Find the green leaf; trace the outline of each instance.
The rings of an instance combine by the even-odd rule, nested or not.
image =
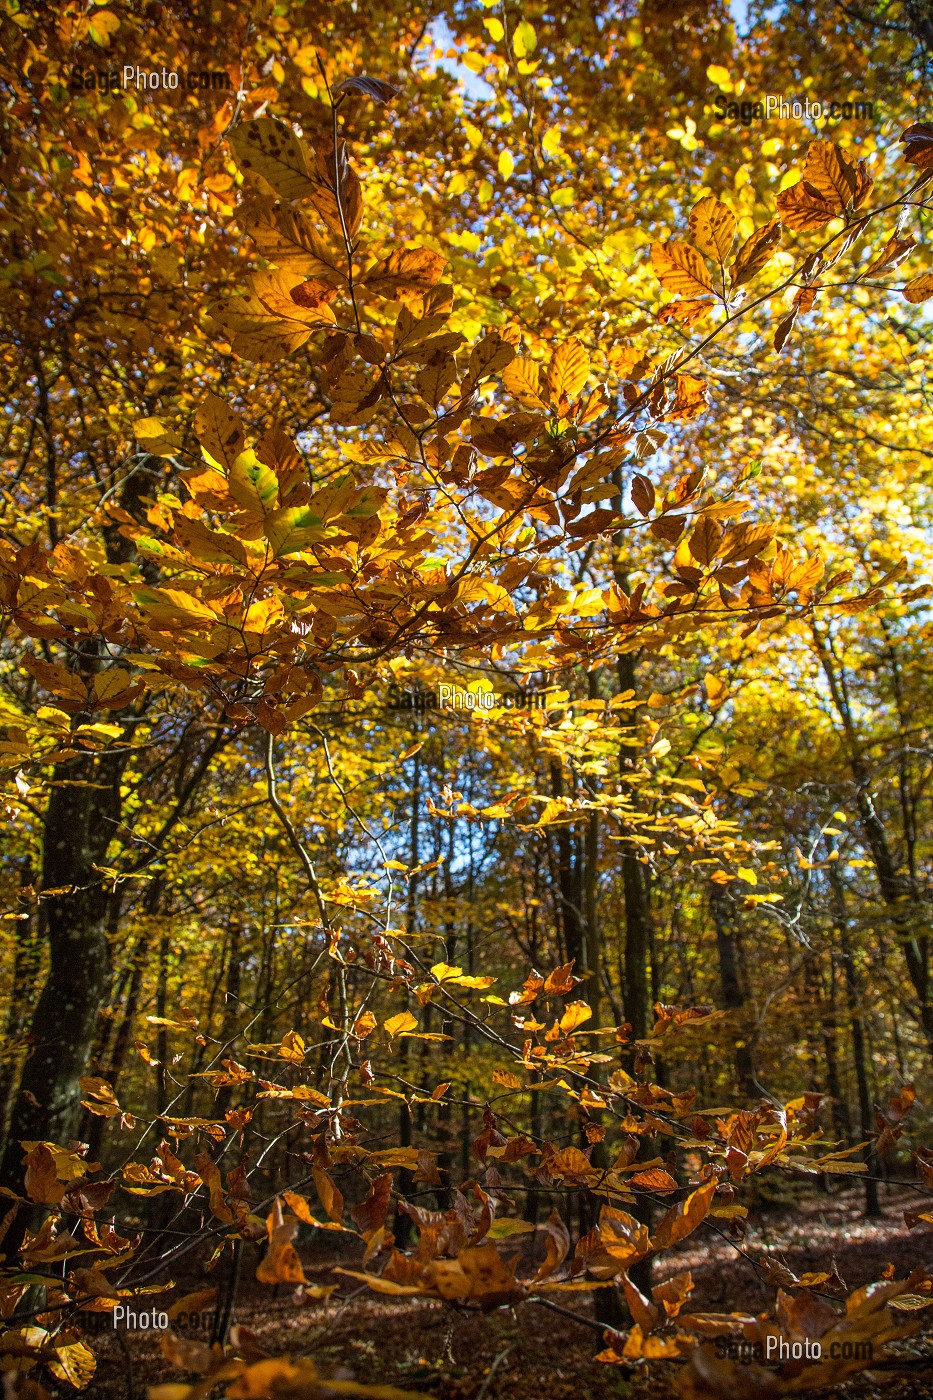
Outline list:
[[[274,472],[257,458],[251,448],[237,457],[229,471],[228,482],[230,494],[241,508],[255,515],[266,515],[275,510],[278,504],[278,480]]]
[[[263,530],[276,558],[302,550],[310,543],[324,537],[322,522],[306,505],[275,511],[265,519]]]

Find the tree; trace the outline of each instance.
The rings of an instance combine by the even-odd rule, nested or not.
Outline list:
[[[807,50],[786,23],[739,39],[721,14],[623,16],[611,5],[553,20],[545,12],[450,15],[453,55],[492,95],[470,100],[456,87],[432,9],[385,8],[372,28],[351,6],[281,5],[268,15],[222,10],[222,58],[180,11],[161,10],[149,62],[230,81],[140,90],[96,78],[155,17],[79,8],[7,18],[9,245],[2,309],[11,394],[0,561],[5,727],[17,923],[38,926],[49,953],[41,976],[28,929],[11,942],[12,972],[36,992],[27,1044],[8,1015],[11,1115],[1,1177],[15,1199],[5,1238],[13,1308],[46,1319],[22,1345],[60,1379],[87,1379],[94,1359],[69,1328],[82,1303],[146,1287],[145,1253],[91,1219],[114,1195],[171,1200],[185,1229],[231,1258],[213,1337],[224,1346],[245,1251],[266,1241],[256,1278],[309,1286],[293,1241],[298,1222],[359,1235],[369,1288],[484,1308],[591,1290],[613,1328],[623,1299],[633,1326],[607,1337],[606,1363],[684,1356],[695,1344],[686,1283],[651,1289],[650,1263],[714,1218],[740,1243],[746,1211],[735,1190],[770,1168],[824,1177],[865,1171],[897,1146],[925,1063],[900,1037],[904,997],[930,1042],[925,857],[927,754],[908,741],[922,672],[929,459],[920,374],[889,371],[890,349],[926,335],[918,308],[933,290],[913,240],[928,211],[933,131],[910,125],[899,166],[874,136],[821,130],[803,147],[718,118],[742,97],[741,63],[763,72],[771,39],[788,72]],[[846,904],[862,880],[868,851],[890,938],[905,958],[879,1019],[885,1050],[868,1047],[858,958],[869,949]],[[834,1328],[845,1342],[906,1335],[866,1294]],[[520,1262],[507,1241],[534,1228],[544,1187],[556,1197],[543,1260]],[[874,1146],[820,1136],[824,1077],[843,1134],[850,1097]],[[795,749],[792,708],[811,700],[816,770]],[[236,1348],[195,1358],[218,1381],[252,1373]],[[62,1221],[79,1214],[102,1261],[86,1268]],[[869,1120],[890,1039],[902,1080]],[[824,851],[831,811],[852,804],[855,836]],[[927,1297],[928,1274],[882,1285],[890,1299]],[[706,1121],[704,1097],[724,1088],[745,1106]],[[849,1018],[851,1070],[836,1044],[837,994]],[[313,1387],[307,1367],[282,1359],[277,1376]],[[849,1369],[813,1366],[813,1385],[840,1383]],[[775,1007],[800,1029],[786,1057]],[[435,702],[386,714],[393,693]],[[701,1044],[722,1046],[725,1072],[705,1064]],[[191,1247],[188,1236],[159,1259],[165,1272]],[[859,495],[880,464],[886,473],[871,502]],[[502,1181],[528,1202],[503,1213]],[[176,1217],[147,1201],[154,1232]],[[685,1383],[705,1395],[701,1360]],[[782,712],[774,754],[761,741]]]

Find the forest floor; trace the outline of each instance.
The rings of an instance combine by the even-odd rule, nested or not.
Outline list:
[[[343,1288],[326,1303],[299,1308],[291,1301],[291,1286],[263,1287],[245,1275],[237,1298],[236,1321],[250,1328],[270,1354],[311,1355],[323,1376],[410,1389],[446,1400],[630,1400],[662,1400],[675,1395],[676,1364],[653,1362],[650,1371],[603,1364],[591,1359],[604,1343],[592,1324],[592,1294],[564,1297],[560,1303],[581,1316],[579,1323],[536,1304],[525,1304],[484,1315],[455,1313],[437,1301],[377,1296],[343,1278]],[[830,1267],[832,1259],[850,1288],[878,1278],[890,1263],[899,1279],[916,1265],[933,1263],[933,1227],[906,1229],[903,1210],[917,1208],[918,1196],[907,1187],[881,1187],[884,1218],[868,1222],[861,1215],[861,1194],[857,1189],[808,1195],[789,1209],[757,1210],[742,1249],[754,1256],[766,1253],[797,1273]],[[724,1239],[714,1238],[665,1256],[657,1281],[690,1267],[696,1284],[689,1303],[693,1311],[766,1311],[773,1307],[775,1291],[762,1285],[759,1272]],[[97,1400],[145,1400],[148,1385],[183,1378],[161,1352],[158,1332],[124,1332],[122,1341],[106,1330],[92,1340],[99,1367],[87,1393]],[[870,1370],[832,1393],[845,1400],[933,1400],[933,1360],[928,1369],[910,1371]],[[299,1244],[309,1281],[334,1282],[333,1236],[318,1237],[311,1245]],[[896,1348],[907,1357],[933,1354],[933,1310],[925,1311],[920,1332]],[[210,1285],[211,1277],[190,1275],[180,1280],[173,1296]],[[167,1308],[172,1295],[145,1300]]]

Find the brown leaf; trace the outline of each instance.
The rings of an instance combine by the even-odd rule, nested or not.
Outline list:
[[[689,538],[689,554],[702,565],[709,565],[716,557],[722,544],[724,532],[718,521],[709,517],[701,517]]]
[[[390,1171],[376,1178],[371,1184],[369,1195],[363,1202],[351,1208],[350,1215],[360,1230],[364,1240],[368,1242],[373,1235],[384,1223],[391,1195],[393,1177]]]
[[[628,1185],[663,1193],[678,1189],[678,1182],[665,1170],[658,1167],[652,1167],[636,1174],[628,1179]]]
[[[653,521],[650,527],[651,534],[670,543],[677,541],[680,537],[687,522],[687,518],[682,515],[665,515]]]
[[[532,969],[525,981],[521,992],[512,992],[509,996],[509,1004],[513,1006],[527,1005],[532,1003],[545,987],[545,978]]]
[[[343,81],[332,89],[334,96],[340,96],[345,93],[356,92],[362,93],[383,104],[390,102],[400,93],[401,89],[381,80],[363,76],[355,76]]]
[[[54,1155],[46,1143],[37,1143],[32,1146],[25,1159],[25,1190],[30,1200],[38,1204],[59,1205],[65,1190],[65,1185],[58,1180]]]
[[[668,1280],[652,1289],[652,1295],[655,1300],[663,1305],[667,1317],[676,1317],[682,1309],[694,1287],[692,1274],[689,1270],[678,1273]]]
[[[827,140],[817,140],[809,145],[802,179],[841,213],[850,205],[857,210],[867,199],[874,185],[864,161],[852,162],[837,144]]]
[[[608,356],[609,368],[621,379],[634,381],[640,379],[651,366],[651,357],[645,355],[643,351],[633,346],[617,344],[610,349]]]
[[[650,1333],[657,1325],[661,1315],[659,1308],[644,1296],[625,1273],[622,1280],[622,1285],[626,1301],[634,1323],[639,1326],[644,1334]]]
[[[403,249],[392,253],[372,266],[360,279],[360,283],[383,298],[395,300],[404,295],[420,295],[428,291],[440,281],[447,260],[442,255],[424,247],[410,249]]]
[[[307,1283],[300,1260],[292,1242],[298,1230],[297,1221],[284,1221],[281,1201],[277,1197],[265,1223],[269,1241],[268,1250],[256,1269],[256,1280],[265,1283]],[[305,1204],[302,1199],[289,1192],[285,1195]],[[289,1199],[289,1205],[295,1209],[293,1201]]]
[[[347,157],[345,142],[339,141],[336,148],[329,144],[323,144],[312,153],[311,171],[314,182],[311,198],[315,208],[333,234],[340,239],[354,239],[362,223],[363,203],[360,182]]]
[[[643,517],[647,517],[655,506],[656,494],[654,486],[650,479],[639,473],[635,473],[633,477],[631,492],[632,501],[636,508]]]
[[[219,1169],[207,1153],[203,1152],[195,1156],[194,1165],[204,1184],[208,1187],[210,1209],[215,1218],[224,1223],[231,1223],[234,1216],[225,1201]]]
[[[169,1329],[163,1332],[159,1340],[162,1352],[173,1365],[181,1369],[203,1375],[208,1372],[213,1359],[211,1347],[205,1343],[180,1337]]]
[[[649,1253],[651,1245],[647,1226],[628,1213],[619,1209],[604,1206],[600,1213],[599,1224],[600,1239],[603,1248],[613,1261],[626,1269]]]
[[[780,193],[777,200],[777,207],[785,225],[794,231],[808,231],[820,229],[826,224],[842,212],[836,205],[811,187],[802,179]]]
[[[333,301],[337,294],[337,288],[330,282],[320,278],[312,278],[293,287],[290,292],[291,299],[298,306],[304,309],[314,310]]]
[[[731,286],[733,290],[749,281],[760,272],[769,261],[781,243],[782,235],[782,227],[780,219],[774,219],[754,232],[738,251],[731,268]]]
[[[570,1237],[566,1226],[555,1207],[545,1224],[545,1229],[547,1233],[545,1258],[534,1277],[534,1284],[549,1278],[559,1267],[567,1256],[570,1246]]]
[[[905,147],[903,158],[906,163],[912,164],[921,170],[933,170],[933,123],[915,123],[905,130],[900,139]]]
[[[664,421],[689,421],[699,416],[707,408],[709,387],[706,381],[699,377],[687,374],[676,374],[673,381],[675,392],[674,400],[663,412]]]
[[[675,321],[689,327],[693,325],[703,317],[716,303],[712,299],[694,298],[681,298],[670,302],[661,307],[657,314],[657,319],[660,324],[664,324],[669,321]]]
[[[933,273],[928,272],[920,275],[911,280],[903,289],[903,296],[910,302],[917,305],[933,296]]]
[[[780,321],[775,331],[773,342],[773,346],[776,352],[781,351],[795,323],[799,309],[795,305],[790,312]]]
[[[578,1184],[596,1179],[598,1173],[581,1149],[571,1145],[554,1152],[546,1158],[544,1166],[551,1177],[558,1180],[567,1181],[573,1184]]]
[[[882,250],[859,276],[860,280],[869,277],[894,269],[916,245],[915,240],[911,236],[901,237],[896,234],[892,234]]]

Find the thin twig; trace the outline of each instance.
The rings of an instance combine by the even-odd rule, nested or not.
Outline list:
[[[516,1339],[501,1351],[494,1360],[479,1390],[476,1395],[475,1400],[483,1400],[499,1367],[520,1342]]]

